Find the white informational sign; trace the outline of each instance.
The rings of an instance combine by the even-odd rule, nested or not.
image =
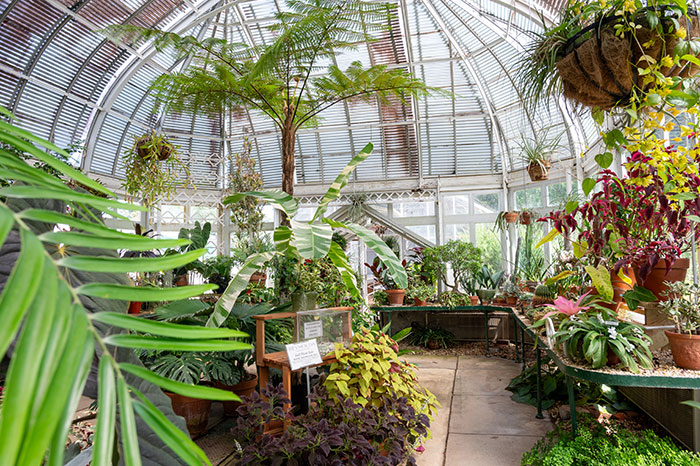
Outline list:
[[[316,339],[312,339],[286,345],[286,350],[291,369],[292,371],[311,366],[321,364],[322,360]]]
[[[319,338],[323,336],[323,329],[322,320],[316,321],[304,322],[304,339]]]

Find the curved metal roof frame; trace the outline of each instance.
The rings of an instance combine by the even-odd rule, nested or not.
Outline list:
[[[111,23],[131,23],[201,36],[233,37],[252,44],[265,40],[264,28],[282,6],[282,0],[123,0],[106,2],[102,0],[0,0],[0,25],[13,24],[13,30],[0,34],[0,40],[8,43],[0,57],[0,103],[15,111],[24,125],[59,143],[76,142],[82,134],[88,145],[82,166],[94,174],[121,177],[120,155],[132,134],[156,126],[179,139],[201,174],[217,178],[209,187],[220,187],[225,174],[225,154],[233,152],[245,137],[252,137],[255,156],[267,185],[276,185],[279,163],[277,135],[254,112],[217,118],[149,113],[152,97],[146,85],[151,77],[186,67],[189,63],[156,53],[151,43],[135,49],[96,32]],[[355,175],[358,181],[418,179],[418,187],[429,177],[508,173],[523,168],[514,158],[513,143],[523,134],[530,135],[549,125],[565,130],[573,154],[595,135],[591,123],[574,114],[561,99],[543,114],[530,114],[523,108],[510,65],[529,40],[526,30],[540,27],[539,11],[550,21],[566,0],[534,2],[491,0],[397,0],[400,37],[392,38],[393,48],[386,57],[368,47],[362,54],[370,60],[407,68],[430,84],[443,86],[461,96],[448,103],[430,99],[413,99],[408,106],[386,109],[380,105],[360,106],[346,103],[318,127],[302,131],[297,145],[299,184],[327,184],[355,151],[355,140],[380,139],[374,144],[383,157]],[[53,76],[48,62],[70,55],[71,37],[80,50],[66,71],[56,62]],[[7,49],[24,41],[29,45],[22,54]],[[27,26],[29,9],[39,13],[39,21]]]

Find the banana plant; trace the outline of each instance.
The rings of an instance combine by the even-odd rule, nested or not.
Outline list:
[[[18,254],[3,254],[2,268],[10,271],[0,294],[0,359],[10,357],[0,409],[0,465],[63,465],[65,444],[73,416],[93,364],[97,369],[97,421],[90,463],[95,466],[112,465],[116,457],[127,466],[141,465],[140,442],[152,434],[136,427],[144,424],[179,458],[167,464],[211,465],[203,451],[147,396],[154,385],[181,395],[214,400],[237,400],[232,392],[171,381],[135,363],[124,362],[123,354],[132,354],[132,348],[172,351],[228,351],[252,348],[237,339],[247,334],[226,328],[200,327],[153,321],[125,314],[128,300],[150,302],[173,301],[193,298],[212,288],[211,284],[162,289],[127,286],[126,272],[153,272],[183,266],[206,253],[202,248],[175,256],[119,258],[118,250],[141,251],[187,245],[189,241],[182,239],[154,239],[110,229],[102,222],[102,213],[121,217],[117,210],[142,211],[146,208],[118,201],[115,194],[74,168],[53,157],[47,151],[69,155],[51,143],[13,125],[13,115],[0,107],[7,120],[0,120],[0,176],[10,185],[0,189],[0,243],[5,251],[17,245]],[[17,158],[15,151],[23,151],[61,175],[56,177]],[[38,200],[34,205],[59,206],[59,209],[28,207],[28,200]],[[100,302],[105,308],[118,309],[122,312],[100,311]],[[96,277],[76,284],[76,277]],[[68,231],[57,230],[56,225],[71,227]],[[108,276],[123,278],[109,281]]]
[[[252,196],[268,203],[285,214],[289,220],[289,226],[281,225],[272,232],[276,251],[256,254],[250,256],[222,294],[207,324],[209,326],[220,326],[227,318],[240,293],[245,289],[252,274],[275,255],[283,255],[301,260],[308,259],[315,260],[328,257],[340,273],[341,277],[353,296],[362,299],[356,277],[342,248],[332,240],[334,229],[345,229],[350,231],[365,243],[377,255],[399,287],[406,288],[408,280],[406,272],[400,261],[382,239],[369,229],[355,223],[344,223],[323,217],[329,205],[338,198],[342,189],[347,183],[351,174],[360,163],[370,156],[373,150],[373,143],[368,143],[348,164],[335,179],[322,199],[310,221],[300,221],[295,219],[299,206],[297,201],[290,195],[280,190],[259,191],[235,193],[222,201],[226,205],[239,202],[248,196]]]

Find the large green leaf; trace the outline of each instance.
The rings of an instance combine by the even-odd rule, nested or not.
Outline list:
[[[200,339],[233,338],[247,337],[248,335],[244,332],[237,330],[225,328],[199,327],[195,326],[156,321],[119,313],[107,312],[102,312],[91,315],[91,320],[100,322],[117,327],[158,336],[195,340]]]
[[[127,384],[123,378],[119,378],[117,388],[121,429],[123,451],[124,453],[123,458],[125,466],[141,466],[141,460],[138,442],[138,433],[135,421],[131,396]],[[119,366],[124,369],[124,363]]]
[[[297,253],[291,245],[291,242],[293,238],[293,231],[288,227],[283,225],[276,228],[273,233],[273,239],[276,251],[287,256],[292,256]]]
[[[33,279],[43,284],[42,292],[37,294],[30,308],[9,366],[0,420],[0,464],[18,464],[18,458],[22,445],[22,436],[5,434],[14,431],[24,432],[32,420],[31,409],[34,402],[34,395],[40,373],[41,360],[47,341],[56,309],[57,279],[49,259],[44,257],[47,263],[42,270],[42,275]]]
[[[140,400],[135,401],[133,405],[136,412],[163,441],[169,447],[190,466],[201,466],[202,463],[211,466],[211,463],[204,453],[189,437],[170,422],[153,404],[153,403],[137,390],[131,386],[132,391],[137,395]]]
[[[154,272],[174,269],[189,263],[197,259],[206,253],[207,249],[201,249],[183,253],[153,257],[135,257],[119,258],[99,256],[68,256],[61,259],[57,262],[60,266],[86,271],[95,271],[97,272],[107,270],[114,273],[145,272]]]
[[[74,228],[100,236],[107,237],[134,239],[137,235],[121,232],[107,227],[101,224],[86,221],[70,215],[64,214],[58,212],[40,209],[28,209],[19,213],[20,217],[25,220],[30,220],[53,224],[64,224]]]
[[[116,387],[114,370],[112,366],[113,360],[109,355],[103,354],[100,360],[98,375],[98,412],[93,444],[94,444],[91,465],[98,466],[110,466],[112,461],[116,420]]]
[[[342,189],[347,183],[350,176],[357,166],[367,158],[372,152],[374,147],[372,143],[368,143],[346,166],[336,178],[321,201],[311,221],[315,221],[323,216],[327,209],[329,204],[338,198]]]
[[[290,219],[294,217],[298,210],[298,202],[290,195],[280,190],[269,190],[267,191],[256,191],[236,193],[227,197],[222,201],[225,205],[239,202],[243,199],[248,196],[254,197],[270,203],[274,207],[284,212]]]
[[[349,263],[346,255],[343,249],[336,243],[332,241],[329,251],[328,256],[339,272],[343,281],[354,298],[362,299],[361,293],[357,285],[357,278],[352,268]]]
[[[344,228],[349,230],[361,239],[379,258],[387,268],[389,273],[396,283],[399,288],[404,289],[408,287],[408,280],[406,271],[399,260],[391,249],[374,232],[354,223],[343,223],[325,218],[324,221],[335,228]]]
[[[216,285],[209,284],[186,286],[170,288],[140,287],[102,283],[89,283],[78,288],[77,291],[81,295],[118,300],[144,302],[153,302],[172,301],[190,298],[200,295],[207,291],[215,289]]]
[[[3,358],[19,327],[25,314],[41,283],[36,277],[41,276],[44,265],[44,254],[42,245],[31,232],[24,228],[20,230],[21,246],[20,254],[0,296],[0,320],[2,324],[0,328],[0,360]]]
[[[252,349],[251,345],[243,342],[232,340],[207,339],[191,340],[185,340],[174,338],[169,338],[163,337],[159,338],[146,336],[136,335],[117,334],[109,336],[104,339],[105,344],[126,348],[143,349],[150,349],[164,351],[224,351],[247,350]]]
[[[125,238],[99,237],[84,233],[56,231],[43,233],[39,237],[42,241],[52,243],[78,247],[105,249],[117,250],[120,249],[125,249],[133,251],[144,251],[162,248],[179,247],[190,243],[189,241],[180,239],[156,239],[135,235],[129,238]]]
[[[0,188],[0,195],[13,198],[34,199],[55,199],[70,203],[83,203],[98,208],[106,208],[121,209],[133,211],[148,211],[146,207],[129,204],[114,200],[76,192],[71,190],[62,190],[46,187],[40,190],[33,187],[24,185],[26,186],[13,186]]]
[[[331,226],[324,224],[315,224],[293,221],[292,219],[291,223],[293,234],[294,245],[301,256],[306,259],[319,259],[325,257],[328,253],[330,246],[333,232]]]
[[[273,252],[255,254],[249,257],[239,271],[232,279],[223,293],[217,302],[215,308],[207,322],[207,327],[219,327],[225,322],[239,295],[247,286],[251,277],[262,265],[270,260],[276,254]]]
[[[193,398],[213,400],[230,401],[240,401],[239,397],[231,391],[219,389],[202,385],[198,386],[175,381],[157,374],[143,367],[126,363],[122,363],[119,367],[123,370],[152,383],[168,391]]]

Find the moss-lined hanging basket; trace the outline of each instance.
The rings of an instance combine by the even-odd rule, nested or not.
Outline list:
[[[661,61],[665,56],[673,57],[676,46],[683,41],[700,35],[700,23],[696,14],[691,14],[690,20],[686,17],[677,18],[668,17],[661,20],[664,32],[663,37],[655,28],[651,28],[644,15],[634,34],[627,33],[621,36],[615,35],[615,26],[621,22],[620,17],[605,17],[587,27],[568,40],[562,51],[563,55],[556,63],[557,71],[562,82],[564,96],[585,106],[609,110],[614,107],[627,104],[635,90],[645,92],[650,88],[639,71]],[[666,77],[678,76],[684,78],[690,77],[696,74],[700,68],[686,61],[681,66],[677,63],[660,68],[660,73]],[[680,38],[676,33],[675,21],[688,32],[685,39]]]

